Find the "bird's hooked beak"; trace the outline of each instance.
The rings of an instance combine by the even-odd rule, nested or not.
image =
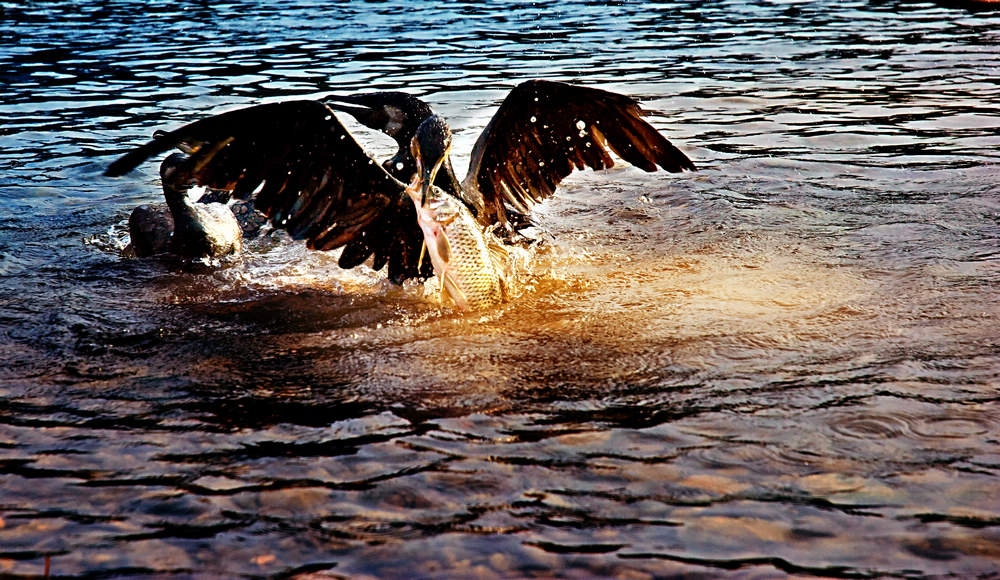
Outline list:
[[[415,188],[420,192],[421,198],[421,206],[426,206],[427,202],[428,192],[433,185],[438,172],[450,153],[451,147],[449,142],[447,146],[436,158],[432,157],[428,158],[423,155],[418,139],[415,137],[410,141],[411,153],[416,161],[417,167],[417,172],[415,178]]]
[[[334,110],[350,114],[359,122],[369,128],[383,132],[396,139],[406,127],[409,117],[404,109],[386,100],[387,93],[364,93],[353,95],[326,95],[323,100],[325,105]]]
[[[357,118],[371,116],[373,107],[364,104],[364,95],[326,95],[323,100],[326,105],[335,110],[347,113]]]
[[[398,108],[388,107],[378,99],[378,93],[364,93],[355,95],[327,95],[323,100],[324,104],[333,110],[349,114],[360,123],[369,128],[381,131],[395,138],[402,126],[402,113]]]

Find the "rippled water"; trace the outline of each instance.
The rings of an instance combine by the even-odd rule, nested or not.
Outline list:
[[[943,3],[873,2],[461,3],[142,2],[0,2],[0,575],[41,576],[48,557],[52,577],[207,577],[312,575],[326,577],[610,576],[1000,578],[1000,152],[1000,14]],[[239,105],[292,96],[400,87],[423,96],[453,122],[458,166],[512,84],[536,76],[628,92],[657,113],[650,119],[701,167],[694,175],[647,174],[628,168],[577,174],[535,216],[554,241],[537,258],[519,299],[485,315],[464,317],[436,305],[419,286],[393,290],[379,272],[338,270],[334,258],[277,237],[255,240],[240,258],[195,265],[121,258],[128,211],[160,197],[154,162],[123,180],[99,176],[110,159],[162,129]],[[383,137],[363,136],[363,144],[383,157],[391,148]]]

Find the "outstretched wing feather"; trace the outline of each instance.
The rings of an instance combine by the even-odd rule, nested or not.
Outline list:
[[[647,171],[654,171],[659,167],[671,172],[695,169],[693,163],[643,118],[644,112],[636,101],[626,96],[598,89],[542,80],[534,80],[517,85],[505,99],[477,141],[473,151],[465,185],[481,191],[486,207],[485,221],[503,221],[509,211],[522,213],[538,202],[552,195],[559,183],[575,169],[604,169],[614,165],[609,149],[626,161]]]
[[[415,219],[402,219],[410,202],[403,194],[404,186],[370,158],[337,119],[332,110],[319,101],[301,100],[251,106],[202,119],[170,132],[158,132],[153,140],[131,151],[112,163],[104,174],[111,176],[123,175],[148,158],[181,145],[191,156],[178,170],[189,172],[192,184],[231,191],[237,199],[254,198],[254,206],[268,217],[274,227],[284,229],[296,239],[306,239],[310,248],[328,250],[349,244],[350,252],[341,264],[359,265],[374,253],[380,266],[388,262],[395,281],[430,275],[429,267],[418,272],[416,255],[406,253],[423,238]],[[409,243],[396,243],[400,237]]]

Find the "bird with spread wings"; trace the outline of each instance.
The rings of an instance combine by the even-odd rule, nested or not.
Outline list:
[[[553,195],[559,183],[577,168],[607,169],[615,163],[610,153],[650,173],[660,168],[672,172],[696,169],[691,161],[643,118],[646,113],[634,99],[610,91],[536,79],[519,84],[506,97],[474,145],[466,178],[459,182],[449,159],[450,143],[432,159],[422,159],[429,147],[416,147],[415,136],[421,123],[433,114],[428,104],[404,92],[380,92],[261,104],[214,115],[157,136],[114,161],[104,173],[109,176],[122,176],[150,157],[178,147],[188,154],[177,170],[189,184],[230,191],[233,198],[251,201],[275,228],[284,229],[295,239],[305,239],[309,248],[325,251],[343,247],[338,264],[349,269],[370,260],[375,271],[387,266],[389,279],[397,283],[434,274],[429,263],[420,259],[425,244],[406,185],[414,179],[429,181],[464,204],[481,226],[509,230],[523,226],[533,205]],[[386,133],[400,145],[396,154],[382,165],[368,155],[336,117],[335,111],[347,112],[364,125]]]

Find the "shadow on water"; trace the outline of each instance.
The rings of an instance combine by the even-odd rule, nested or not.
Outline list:
[[[997,12],[980,3],[835,2],[515,3],[497,7],[467,4],[230,2],[153,4],[123,2],[48,2],[0,7],[0,351],[0,576],[39,577],[48,556],[53,577],[644,577],[994,578],[1000,557],[998,343],[997,111]],[[634,94],[651,111],[650,120],[697,162],[700,172],[673,177],[627,169],[577,174],[534,213],[548,241],[524,274],[518,299],[490,312],[464,317],[436,303],[433,284],[395,288],[366,267],[342,272],[333,257],[275,236],[256,241],[238,258],[195,264],[121,258],[127,212],[160,196],[153,163],[123,181],[99,178],[106,162],[159,129],[248,103],[332,92],[403,88],[422,95],[453,123],[458,168],[510,85],[531,76],[579,82]],[[361,135],[363,145],[383,157],[392,149],[382,138]]]

